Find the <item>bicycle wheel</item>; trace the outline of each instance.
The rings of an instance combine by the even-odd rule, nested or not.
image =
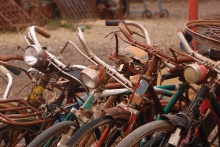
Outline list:
[[[117,146],[118,147],[143,146],[151,146],[155,147],[164,146],[164,144],[168,141],[171,134],[172,133],[174,132],[176,127],[172,125],[169,121],[165,120],[160,120],[162,121],[156,121],[148,123],[138,128],[132,132],[121,141]],[[144,140],[148,140],[148,141],[142,141]],[[146,143],[144,144],[143,142],[144,142]]]
[[[200,43],[208,45],[217,49],[220,50],[219,45],[220,47],[220,21],[214,20],[194,20],[186,23],[185,25],[187,32],[191,34],[194,40],[198,41]]]
[[[56,147],[58,144],[63,134],[65,134],[69,131],[72,126],[76,128],[77,128],[77,126],[75,122],[71,121],[64,121],[59,123],[58,123],[52,126],[43,132],[34,139],[28,146],[29,147],[42,147],[40,146],[49,147]]]
[[[162,10],[159,15],[160,15],[161,19],[163,17],[168,17],[169,15],[169,11],[165,9],[162,9]]]
[[[17,126],[5,125],[0,127],[0,146],[9,147],[21,146],[25,146],[31,142],[36,136],[37,134],[38,136],[39,127],[33,125],[29,126]]]
[[[77,131],[70,139],[67,143],[68,146],[78,146],[82,147],[98,146],[99,143],[102,145],[107,146],[115,146],[117,143],[117,141],[121,141],[120,136],[123,130],[122,129],[124,124],[126,124],[123,121],[115,120],[110,116],[106,116],[102,117],[95,119],[81,127]],[[104,139],[101,137],[105,136],[105,138]],[[100,143],[100,141],[104,141],[102,142]],[[108,133],[105,132],[109,131],[108,132]]]
[[[151,18],[153,14],[152,13],[150,10],[146,10],[142,13],[142,17],[145,18]]]

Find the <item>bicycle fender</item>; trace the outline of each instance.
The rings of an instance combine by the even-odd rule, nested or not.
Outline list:
[[[163,114],[162,117],[164,117],[168,119],[172,124],[172,125],[176,126],[180,126],[186,128],[188,126],[188,122],[186,118],[184,117],[182,117],[174,115]]]
[[[121,120],[126,123],[130,120],[131,114],[129,111],[119,108],[109,108],[102,110],[111,116],[116,120]]]

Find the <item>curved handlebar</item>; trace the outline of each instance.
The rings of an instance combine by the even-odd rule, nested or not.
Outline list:
[[[23,61],[23,56],[17,55],[0,55],[0,61],[5,61],[3,62],[14,60],[18,60]],[[5,65],[6,68],[16,75],[19,75],[21,72],[22,71],[17,68],[11,66]]]
[[[59,70],[63,77],[64,77],[71,81],[75,82],[75,81],[79,83],[79,84],[83,86],[86,91],[87,95],[88,95],[89,92],[88,89],[80,80],[64,71],[62,70],[67,66],[61,62],[58,58],[46,50],[45,51],[50,58],[51,60],[52,58],[53,62],[50,62],[53,66]],[[41,47],[41,46],[36,36],[36,35],[35,31],[36,32],[41,35],[47,38],[50,38],[50,34],[45,30],[39,27],[35,26],[31,26],[30,28],[29,26],[29,34],[32,40],[33,44]]]
[[[220,65],[219,63],[204,56],[193,50],[190,46],[183,34],[183,31],[182,30],[178,30],[177,33],[180,40],[184,46],[185,51],[189,54],[196,58],[202,62],[203,62],[206,67],[209,68],[213,69],[215,71],[220,74]]]
[[[90,58],[94,59],[94,61],[103,66],[108,70],[110,75],[116,80],[131,91],[134,91],[131,88],[133,87],[130,81],[123,76],[119,73],[113,68],[109,65],[99,58],[94,54],[93,53],[88,46],[88,45],[84,37],[83,33],[83,29],[82,27],[78,27],[76,32],[77,32],[78,37],[86,53]]]
[[[4,61],[7,62],[5,61],[15,60],[19,60],[23,61],[23,56],[17,55],[0,55],[0,61]]]
[[[41,47],[41,46],[36,36],[36,35],[35,31],[36,32],[41,35],[47,38],[50,38],[51,35],[45,30],[37,26],[32,26],[30,27],[29,28],[29,34],[33,42],[33,44]],[[65,65],[58,59],[56,59],[58,58],[49,52],[47,50],[46,52],[50,58],[52,58],[56,64],[60,67],[65,68]]]
[[[136,27],[140,29],[143,33],[147,44],[150,45],[151,45],[151,42],[148,31],[146,29],[143,25],[132,21],[126,20],[107,20],[106,22],[107,26],[110,26],[109,24],[115,24],[111,26],[114,26],[115,25],[116,27],[116,23],[119,27],[119,24],[124,24]],[[127,33],[130,32],[126,27]],[[127,37],[130,37],[131,33],[130,35]]]
[[[37,26],[32,26],[30,27],[29,28],[30,36],[32,40],[35,45],[41,46],[36,36],[36,33],[34,32],[36,32],[41,35],[45,37],[46,38],[50,38],[51,35],[45,30]]]
[[[3,96],[3,99],[7,99],[11,89],[13,81],[12,75],[10,73],[7,69],[7,68],[2,65],[0,65],[0,71],[7,77],[8,81],[8,83]]]
[[[189,62],[193,60],[188,57],[185,57],[177,58],[169,55],[163,52],[162,50],[155,47],[147,43],[141,43],[139,42],[134,38],[132,36],[129,32],[129,31],[125,25],[126,24],[134,26],[142,30],[142,31],[145,35],[145,36],[147,35],[147,31],[145,27],[142,25],[141,24],[130,21],[125,21],[125,24],[124,23],[119,22],[118,28],[119,27],[121,31],[125,36],[132,44],[137,46],[144,50],[145,51],[154,55],[164,60],[165,61],[169,62],[177,66],[178,64],[183,63]]]

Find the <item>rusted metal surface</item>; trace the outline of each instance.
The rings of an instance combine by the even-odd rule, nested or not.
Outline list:
[[[0,0],[0,25],[1,25],[0,29],[3,28],[10,28],[23,27],[27,26],[31,24],[33,24],[33,20],[28,16],[28,14],[24,12],[20,6],[15,3],[15,1],[11,0]]]
[[[54,121],[54,118],[48,118],[44,119],[40,116],[42,116],[42,112],[35,108],[30,104],[26,101],[21,99],[11,99],[7,100],[0,100],[0,122],[7,124],[21,126],[36,124],[40,124],[44,122],[50,122]],[[29,120],[27,121],[20,121],[19,123],[19,120]]]
[[[64,18],[73,19],[74,21],[89,20],[95,20],[97,16],[96,17],[95,6],[95,1],[93,0],[65,0],[59,1],[61,0],[55,0],[57,6],[59,10]]]
[[[105,89],[113,89],[124,88],[122,84],[121,83],[117,83],[113,82],[115,83],[109,83],[105,85]]]
[[[220,50],[220,21],[218,20],[193,20],[195,21],[190,21],[185,24],[185,26],[187,30],[187,32],[191,34],[194,40],[195,40],[201,43],[208,45],[217,49]]]
[[[0,60],[3,61],[8,61],[15,60],[19,60],[23,61],[23,56],[19,55],[6,55],[8,56],[4,55],[0,55]]]

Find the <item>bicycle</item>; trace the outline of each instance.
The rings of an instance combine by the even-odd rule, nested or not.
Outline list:
[[[84,82],[86,86],[93,89],[95,88],[94,92],[91,93],[82,107],[78,110],[75,109],[69,113],[70,115],[75,117],[84,124],[88,122],[92,117],[94,114],[91,108],[93,108],[92,105],[99,98],[108,96],[113,95],[118,95],[128,93],[126,94],[131,94],[132,89],[130,82],[119,74],[117,71],[108,65],[103,61],[93,54],[86,43],[82,33],[82,29],[83,28],[79,27],[77,33],[87,55],[83,54],[70,40],[66,43],[65,47],[69,44],[73,45],[83,56],[96,65],[100,65],[98,66],[92,66],[82,71],[81,75],[85,76],[84,78],[88,80]],[[96,88],[100,86],[100,83],[107,83],[103,81],[104,78],[98,80],[94,75],[90,75],[96,73],[101,72],[104,76],[103,70],[101,70],[103,65],[106,69],[108,75],[112,77],[119,83],[116,84],[122,84],[116,88],[122,87],[124,89],[111,89],[111,93],[105,90],[103,91],[102,85],[100,90],[96,89]],[[33,141],[30,145],[33,146],[40,146],[49,140],[51,140],[48,138],[53,138],[57,132],[62,131],[59,127],[62,124],[57,124],[52,127],[44,132]],[[106,98],[108,99],[103,108],[107,108],[111,106],[116,98],[116,96],[111,96],[110,98]],[[154,89],[157,93],[161,93],[162,95],[166,95],[171,96],[170,92],[167,90],[163,90],[158,87],[154,88]],[[64,125],[67,124],[70,129],[71,125],[71,122],[60,122]],[[104,86],[104,87],[108,89],[112,83],[108,83],[108,84]],[[94,113],[99,116],[99,117],[104,115],[105,113],[101,112],[100,114]],[[150,40],[149,37],[146,37],[146,41],[150,44]],[[126,64],[126,61],[122,61],[124,62],[119,62],[125,64]],[[62,146],[63,145],[65,141],[61,141]],[[69,120],[69,117],[68,117],[63,120]],[[134,69],[134,68],[130,66],[131,68],[128,69]],[[99,112],[102,109],[98,109]],[[180,94],[180,93],[176,95],[178,95],[177,98]],[[133,72],[135,73],[135,71],[131,70]],[[82,112],[81,110],[86,110]],[[187,87],[183,86],[184,87],[183,89]],[[97,110],[95,107],[95,111]],[[87,116],[87,118],[85,117],[83,116]],[[144,34],[147,36],[146,33]],[[95,116],[93,119],[96,118]],[[152,105],[152,103],[149,104]],[[175,87],[174,85],[173,88]]]
[[[69,110],[72,105],[78,105],[79,100],[84,101],[77,94],[81,93],[88,94],[88,88],[80,81],[78,76],[80,72],[85,67],[81,66],[67,66],[62,63],[57,57],[53,55],[40,45],[35,33],[37,32],[45,37],[49,38],[50,36],[46,31],[36,26],[33,26],[29,28],[28,36],[24,36],[28,45],[24,52],[24,58],[19,56],[9,56],[8,60],[22,60],[31,68],[27,71],[22,68],[18,68],[25,72],[28,76],[33,82],[33,88],[27,100],[19,99],[2,100],[1,104],[7,105],[8,107],[0,109],[1,120],[0,131],[1,136],[0,140],[2,145],[16,146],[21,144],[26,145],[30,143],[38,134],[47,128],[54,124],[57,119],[58,121],[67,114]],[[60,95],[49,102],[46,98],[45,100],[43,93],[45,89],[49,89],[51,91],[58,88]],[[6,62],[0,61],[2,65],[14,67],[14,66]],[[10,105],[12,103],[15,105]]]
[[[132,100],[130,100],[130,105],[121,103],[115,108],[104,109],[104,111],[110,115],[98,118],[90,122],[79,129],[71,138],[67,143],[68,146],[74,146],[78,144],[80,146],[85,146],[84,142],[85,143],[91,143],[93,146],[96,142],[98,144],[97,146],[104,144],[112,145],[116,141],[120,135],[124,136],[124,134],[128,134],[131,130],[133,126],[139,112],[143,108],[138,108],[144,105],[141,102],[145,100],[144,97],[145,92],[148,90],[152,97],[152,99],[157,108],[156,108],[159,114],[164,114],[164,111],[159,100],[157,95],[154,90],[151,78],[144,76],[139,76],[142,77],[138,81],[139,85],[135,90],[139,92],[139,93],[132,94]],[[142,25],[129,21],[123,21],[127,24],[140,28],[144,34],[147,44],[141,44],[130,35],[132,31],[125,27],[120,23],[121,21],[108,21],[114,25],[118,25],[123,33],[125,34],[126,38],[130,39],[132,45],[137,46],[146,51],[153,54],[155,56],[152,60],[152,64],[150,64],[146,73],[147,76],[152,76],[157,66],[158,62],[161,58],[166,61],[169,61],[175,65],[182,67],[178,63],[177,58],[169,56],[158,49],[150,45],[149,46],[150,42],[148,34],[146,30]],[[186,62],[189,58],[180,58],[178,62]],[[108,124],[105,129],[98,129],[98,126]],[[90,131],[92,132],[93,129],[97,130],[97,134],[90,135]],[[83,47],[88,48],[85,43],[84,39],[81,39],[84,44]],[[95,138],[93,141],[91,138],[91,136]],[[90,138],[91,142],[88,141],[88,138]],[[104,126],[100,128],[105,128]],[[114,133],[110,132],[113,131]],[[136,102],[135,100],[136,97]],[[110,134],[110,139],[109,137]],[[82,34],[81,35],[82,38]]]
[[[132,146],[136,145],[141,146],[140,144],[141,140],[145,140],[144,142],[144,146],[164,146],[168,145],[177,146],[208,146],[215,145],[219,146],[218,136],[219,138],[218,132],[214,132],[212,135],[211,132],[215,131],[215,126],[219,127],[219,120],[220,116],[219,113],[218,98],[219,80],[217,76],[220,72],[219,71],[220,68],[218,62],[217,62],[202,55],[197,52],[193,51],[189,44],[187,43],[186,39],[182,30],[178,30],[178,36],[180,40],[183,44],[185,48],[185,50],[194,61],[200,63],[194,63],[189,66],[185,68],[185,77],[188,81],[193,83],[198,82],[202,82],[202,86],[187,110],[185,112],[179,113],[175,115],[164,115],[164,120],[149,123],[137,129],[127,136],[122,142],[118,144],[118,147],[123,146]],[[219,22],[217,21],[195,20],[197,21],[190,21],[185,24],[187,32],[191,34],[196,41],[203,43],[212,47],[218,48],[219,41],[214,37],[217,37],[217,33]],[[200,71],[205,71],[206,76],[199,76]],[[207,102],[207,99],[209,102],[207,106],[203,104]],[[188,73],[192,74],[194,78],[190,77]],[[201,68],[196,68],[197,66],[201,66]]]

